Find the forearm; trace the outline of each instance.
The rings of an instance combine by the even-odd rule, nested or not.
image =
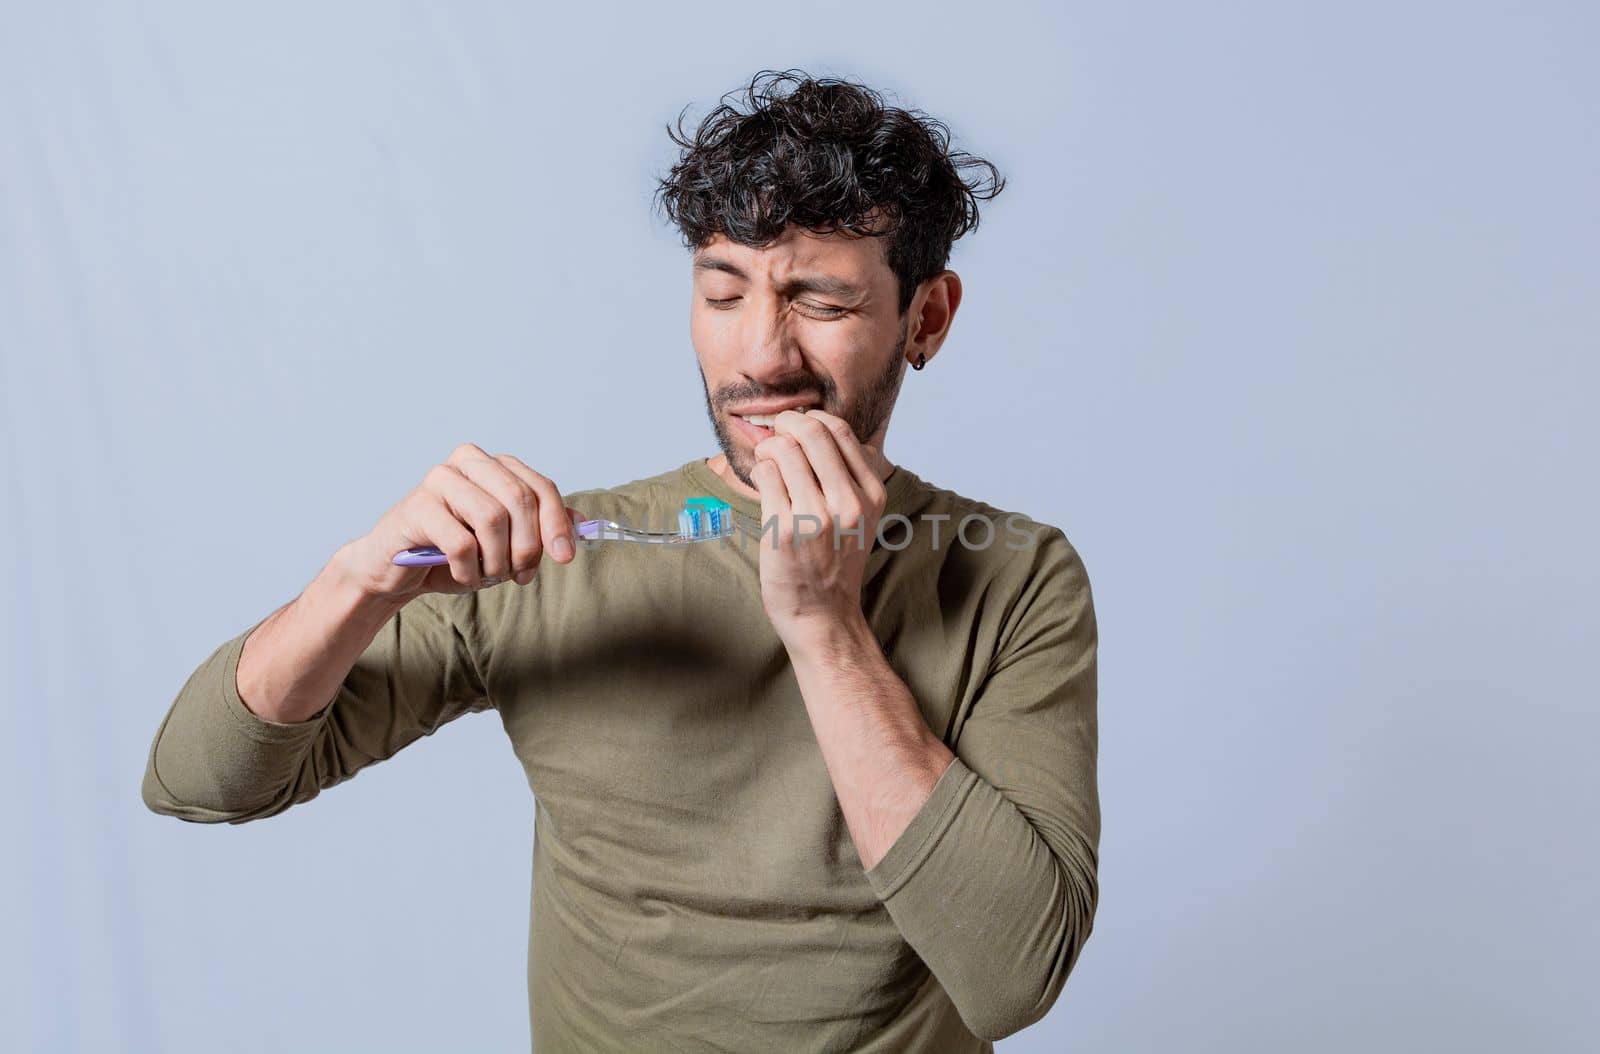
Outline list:
[[[1036,704],[1042,712],[1062,715],[1061,724],[1039,721],[1037,743],[1014,743],[1006,757],[1017,775],[1034,769],[1033,750],[1059,749],[1060,757],[1036,762],[1063,785],[1041,800],[1035,787],[1013,786],[1015,801],[953,754],[928,727],[910,691],[888,664],[864,620],[839,622],[834,630],[788,645],[796,675],[845,817],[871,884],[906,939],[946,989],[968,1027],[983,1039],[1000,1039],[1037,1020],[1052,1006],[1091,932],[1098,897],[1097,850],[1089,818],[1099,816],[1093,780],[1093,721],[1041,694]],[[1072,809],[1039,810],[1045,800],[1068,800]]]
[[[938,979],[969,1028],[982,1039],[999,1040],[1039,1020],[1056,1001],[1092,930],[1098,896],[1096,849],[1080,832],[1053,826],[1047,838],[1011,799],[957,757],[905,834],[866,876],[903,936]]]
[[[790,639],[788,647],[798,683],[845,820],[865,869],[873,868],[921,809],[954,755],[929,728],[911,692],[887,662],[864,617],[839,621]]]
[[[312,717],[333,699],[344,679],[381,628],[404,606],[404,601],[368,598],[342,575],[340,554],[336,554],[301,594],[263,621],[247,639],[237,665],[237,692],[249,710],[266,721],[292,724]]]
[[[146,805],[155,812],[198,822],[236,822],[276,813],[315,794],[325,782],[343,777],[363,759],[343,757],[359,744],[342,744],[319,760],[309,756],[322,733],[324,722],[307,720],[328,704],[395,609],[375,607],[341,584],[336,561],[332,561],[297,598],[218,648],[195,670],[178,694],[157,731],[144,773],[142,793]]]

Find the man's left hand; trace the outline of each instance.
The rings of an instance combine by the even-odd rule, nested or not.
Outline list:
[[[815,409],[809,412],[783,411],[774,420],[774,435],[756,445],[751,478],[761,496],[763,533],[760,540],[759,569],[764,607],[777,632],[788,643],[809,632],[834,629],[862,616],[861,595],[866,565],[887,499],[883,480],[893,469],[878,449],[859,443],[845,420]]]

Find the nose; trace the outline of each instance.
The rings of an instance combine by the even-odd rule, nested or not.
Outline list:
[[[778,378],[802,370],[804,358],[781,301],[770,300],[752,304],[752,309],[744,313],[744,331],[741,335],[742,371],[753,378]]]

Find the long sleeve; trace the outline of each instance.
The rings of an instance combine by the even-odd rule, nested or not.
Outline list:
[[[1096,905],[1100,815],[1097,787],[1097,628],[1088,578],[1080,557],[1058,528],[1041,536],[1028,580],[1008,618],[1010,623],[953,745],[954,758],[915,817],[866,876],[903,935],[944,987],[967,1026],[982,1039],[1001,1039],[1039,1020],[1054,1004],[1092,929]]]
[[[348,673],[334,699],[311,719],[292,723],[270,722],[247,709],[239,694],[235,675],[245,640],[265,618],[218,647],[189,677],[157,729],[142,782],[142,799],[152,811],[190,821],[239,823],[271,816],[309,799],[464,714],[492,706],[474,652],[477,593],[454,595],[423,594],[412,600],[385,624]]]

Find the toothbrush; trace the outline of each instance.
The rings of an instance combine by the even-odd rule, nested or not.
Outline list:
[[[583,539],[625,541],[662,544],[687,544],[715,540],[733,534],[734,520],[732,510],[728,503],[712,497],[695,497],[687,500],[678,517],[678,529],[673,531],[648,531],[637,529],[606,519],[592,519],[579,522],[575,527],[577,537]],[[425,546],[403,550],[394,556],[392,563],[403,566],[445,565],[449,559],[435,546]]]

